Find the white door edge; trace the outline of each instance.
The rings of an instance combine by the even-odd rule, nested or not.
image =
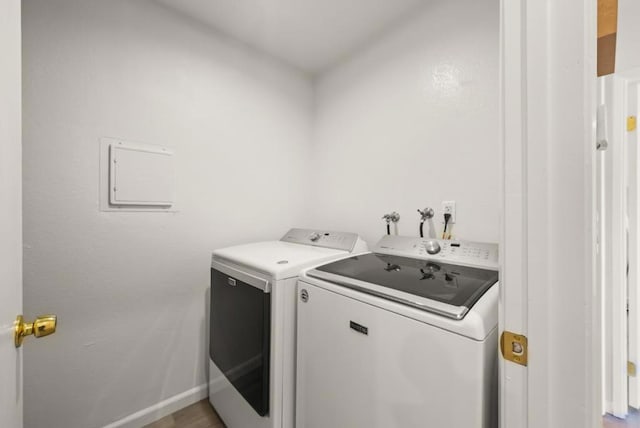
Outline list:
[[[21,0],[0,0],[0,82],[0,427],[19,428],[23,427],[22,368],[22,352],[14,347],[13,333],[16,316],[22,312],[22,255],[21,146]]]
[[[501,0],[501,73],[502,205],[500,331],[508,330],[529,336],[529,366],[524,367],[502,360],[500,374],[500,428],[574,426],[601,427],[600,295],[595,276],[595,189],[596,49],[596,2],[587,0],[545,1]]]
[[[612,377],[611,382],[612,396],[606,399],[612,405],[605,410],[622,419],[627,415],[628,401],[628,393],[626,372],[628,359],[627,344],[627,319],[626,315],[627,295],[626,267],[627,263],[626,221],[627,205],[626,176],[627,172],[626,127],[624,119],[626,112],[626,80],[614,74],[613,79],[613,107],[612,141],[610,147],[612,159],[612,184],[611,188],[612,196],[611,216],[612,270],[611,296],[610,309],[612,313],[612,323],[606,327],[611,337],[611,345],[613,349],[611,363]]]
[[[501,128],[501,166],[502,220],[500,250],[501,282],[499,308],[499,331],[508,330],[527,335],[527,319],[525,267],[521,263],[526,257],[523,243],[526,242],[525,213],[526,208],[523,191],[526,187],[525,173],[522,169],[523,124],[523,111],[526,94],[524,90],[524,54],[522,47],[525,35],[522,21],[524,1],[501,0],[501,40],[500,44],[501,60],[501,100],[500,104]],[[527,403],[527,372],[526,368],[506,362],[500,357],[500,428],[515,427],[526,427]],[[514,144],[506,144],[507,140]],[[512,284],[519,284],[515,288]]]

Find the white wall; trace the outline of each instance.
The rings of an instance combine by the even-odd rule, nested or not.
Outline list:
[[[348,61],[331,70],[317,81],[317,98],[313,164],[314,168],[311,219],[330,228],[357,231],[369,242],[375,242],[386,230],[381,215],[396,210],[402,215],[398,233],[405,235],[417,235],[419,219],[416,210],[428,205],[436,209],[438,229],[441,233],[441,201],[457,200],[458,221],[453,230],[458,238],[496,242],[499,238],[498,41],[499,2],[491,0],[428,3],[424,10]]]
[[[25,428],[99,427],[205,382],[206,292],[209,281],[209,255],[212,249],[241,242],[276,238],[292,225],[355,231],[373,243],[385,232],[381,214],[395,210],[401,212],[400,234],[416,235],[418,223],[416,209],[431,205],[441,217],[440,201],[457,200],[458,222],[453,231],[458,238],[498,242],[499,237],[498,124],[498,4],[497,0],[437,2],[314,82],[296,72],[148,0],[32,0],[24,3],[24,69],[25,303],[28,316],[55,311],[60,316],[60,332],[44,341],[33,341],[26,350]],[[98,211],[98,140],[105,136],[170,146],[177,152],[179,213],[118,213]]]
[[[99,427],[205,382],[206,336],[205,297],[209,282],[209,257],[214,248],[255,240],[277,238],[302,219],[311,126],[312,86],[306,77],[149,1],[30,0],[24,3],[24,209],[25,312],[29,316],[52,312],[59,316],[59,332],[45,340],[30,342],[25,350],[25,428],[84,428]],[[180,213],[100,213],[98,204],[99,138],[107,136],[174,147],[177,159],[177,191]]]
[[[640,48],[640,27],[637,20],[640,16],[640,3],[636,0],[618,0],[618,30],[616,40],[616,64],[615,71],[618,73],[634,69],[640,67],[640,54],[638,53]]]

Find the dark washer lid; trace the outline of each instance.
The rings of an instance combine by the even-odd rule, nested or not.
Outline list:
[[[319,267],[309,272],[308,275],[326,280],[367,293],[373,294],[456,319],[462,318],[466,313],[498,279],[498,272],[489,270],[397,256],[369,253],[333,262]],[[377,287],[367,287],[367,284],[372,284]],[[430,304],[434,301],[445,304]]]

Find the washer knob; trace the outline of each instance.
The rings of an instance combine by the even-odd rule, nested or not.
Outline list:
[[[426,250],[429,254],[434,255],[440,252],[441,248],[439,243],[438,242],[434,240],[429,240],[425,245]]]
[[[309,239],[313,242],[315,242],[319,240],[321,236],[319,233],[315,232],[314,232],[309,235]]]

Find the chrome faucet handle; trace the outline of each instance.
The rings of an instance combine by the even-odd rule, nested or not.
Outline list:
[[[435,213],[433,209],[428,207],[423,210],[418,209],[417,211],[420,215],[421,216],[421,220],[424,222],[425,220],[433,218]]]
[[[390,222],[397,223],[400,219],[400,214],[394,211],[393,213],[383,215],[382,219],[384,219],[387,223],[388,225]]]

